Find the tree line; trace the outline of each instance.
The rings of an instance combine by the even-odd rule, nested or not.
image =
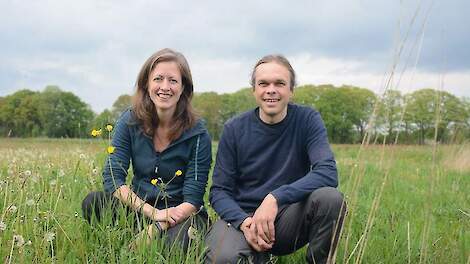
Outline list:
[[[430,89],[422,89],[404,95],[399,90],[387,90],[383,95],[377,95],[368,89],[351,86],[336,87],[332,85],[306,85],[295,88],[293,102],[314,107],[320,112],[328,132],[330,143],[360,143],[366,134],[371,142],[378,142],[416,144],[424,144],[429,140],[433,140],[437,130],[437,141],[444,143],[454,143],[470,139],[470,100],[466,98],[459,98],[447,92]],[[58,86],[48,86],[41,93],[24,89],[4,97],[0,97],[0,137],[45,137],[66,138],[89,137],[92,129],[103,127],[109,123],[114,124],[121,112],[131,105],[131,95],[121,95],[110,108],[98,114],[94,113],[89,106],[72,93],[63,91]],[[213,92],[195,93],[193,100],[193,106],[201,117],[205,119],[207,127],[214,140],[218,140],[222,131],[224,122],[235,115],[256,107],[251,88],[245,88],[236,92],[220,94]]]

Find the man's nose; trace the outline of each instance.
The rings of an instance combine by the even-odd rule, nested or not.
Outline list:
[[[275,84],[271,84],[267,87],[267,91],[265,91],[269,94],[274,94],[276,93],[276,89],[274,85]]]

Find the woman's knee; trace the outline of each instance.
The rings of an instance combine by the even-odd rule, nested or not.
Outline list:
[[[89,222],[91,222],[92,217],[94,214],[99,221],[100,218],[100,213],[102,209],[105,205],[106,204],[105,199],[107,199],[106,194],[103,192],[91,192],[83,199],[82,204],[82,209],[83,217]]]

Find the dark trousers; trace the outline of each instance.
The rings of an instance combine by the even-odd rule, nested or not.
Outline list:
[[[253,250],[246,241],[243,232],[226,223],[225,221],[219,220],[212,226],[206,238],[206,243],[208,247],[206,254],[206,263],[265,263],[269,258],[269,254],[278,255],[286,255],[292,253],[301,248],[308,243],[307,255],[306,258],[309,263],[327,263],[329,254],[332,256],[335,250],[339,239],[340,233],[346,210],[346,206],[342,194],[334,188],[328,187],[315,190],[305,200],[279,208],[275,221],[275,243],[270,251],[259,253]]]
[[[133,219],[132,227],[137,231],[141,231],[145,223],[149,225],[152,221],[142,214],[134,211],[128,207],[121,203],[121,201],[110,194],[103,192],[90,192],[85,198],[82,203],[82,210],[84,218],[91,224],[94,221],[100,222],[106,213],[106,211],[111,214],[113,223],[117,218],[119,213],[123,212],[131,219]],[[190,218],[165,231],[161,236],[165,235],[165,243],[171,246],[177,241],[182,244],[182,249],[186,251],[189,243],[188,228],[191,226],[203,234],[205,232],[207,224],[207,213],[202,211],[193,218]]]

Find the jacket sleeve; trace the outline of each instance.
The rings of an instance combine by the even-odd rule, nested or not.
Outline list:
[[[276,198],[278,205],[291,204],[299,201],[303,199],[316,189],[323,187],[337,187],[338,183],[338,179],[336,163],[328,141],[326,129],[319,113],[312,111],[307,117],[305,130],[306,144],[306,149],[309,159],[311,169],[305,176],[290,184],[281,186],[270,193]]]
[[[212,178],[212,184],[210,192],[210,201],[211,205],[220,217],[225,221],[232,224],[235,228],[239,228],[244,219],[248,217],[248,213],[244,212],[234,199],[233,194],[238,176],[237,169],[237,163],[235,139],[233,132],[233,128],[226,124],[223,131],[218,147],[216,162]]]
[[[192,152],[191,158],[188,164],[188,168],[184,180],[183,190],[184,202],[188,202],[195,206],[198,209],[204,204],[203,199],[208,179],[208,176],[212,160],[211,138],[207,132],[201,134],[196,137],[196,143]]]
[[[105,166],[103,172],[103,183],[105,192],[112,193],[121,186],[126,184],[126,179],[130,162],[131,144],[129,128],[127,124],[131,116],[130,109],[121,115],[115,126],[113,138],[111,144],[115,149],[113,153],[108,155],[105,162]]]

